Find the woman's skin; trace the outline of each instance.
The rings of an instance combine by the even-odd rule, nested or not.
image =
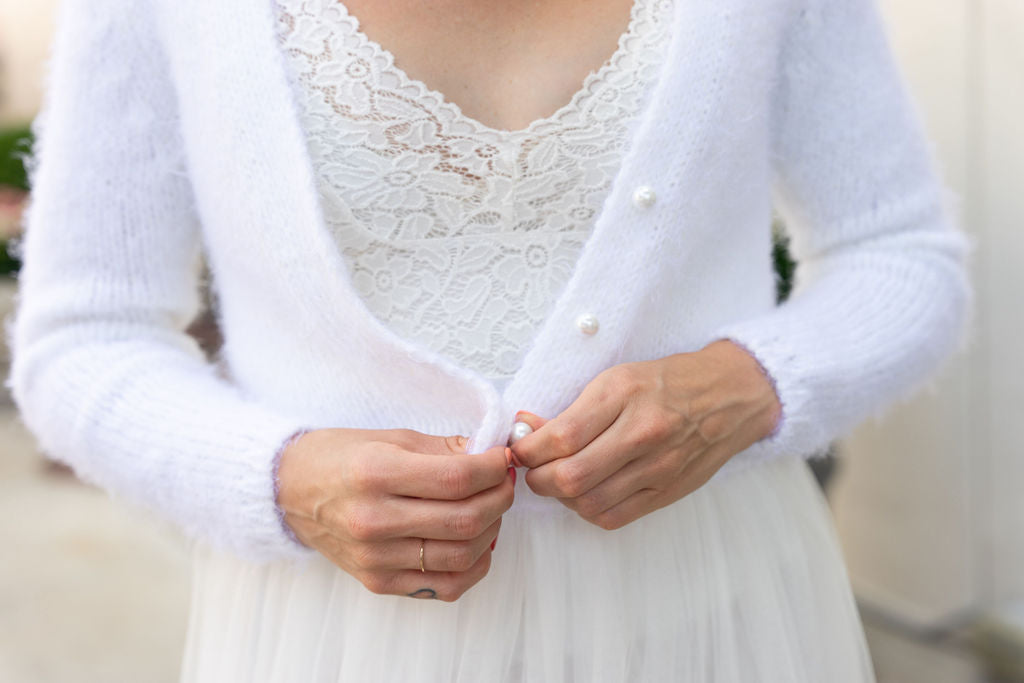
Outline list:
[[[500,527],[500,517],[513,503],[514,470],[509,469],[510,451],[502,445],[474,455],[465,454],[466,437],[428,435],[412,430],[371,430],[339,428],[309,431],[286,448],[280,460],[278,503],[285,512],[285,521],[304,545],[315,549],[376,593],[455,600],[488,572],[492,546]],[[424,543],[424,574],[418,568],[421,539]]]
[[[732,456],[772,433],[781,417],[781,406],[771,382],[753,357],[729,340],[719,340],[696,352],[675,354],[658,360],[626,363],[611,367],[592,380],[569,407],[550,421],[526,412],[517,416],[536,430],[512,445],[514,462],[532,469],[525,475],[528,486],[539,495],[556,497],[586,520],[606,529],[617,529],[661,507],[673,503],[706,483]]]
[[[550,419],[524,412],[518,417],[536,429],[509,449],[499,445],[479,454],[465,455],[465,436],[440,437],[409,430],[326,429],[309,432],[291,444],[281,456],[279,503],[299,539],[357,578],[372,592],[455,600],[487,574],[501,516],[513,503],[514,470],[506,469],[512,459],[527,467],[526,482],[538,495],[553,496],[587,520],[606,529],[616,529],[677,500],[703,485],[730,457],[773,432],[782,410],[772,385],[754,358],[730,341],[719,340],[701,350],[653,360],[615,365],[598,374],[566,410]],[[424,545],[426,574],[418,569],[420,539],[428,539]]]
[[[628,28],[633,0],[400,0],[347,0],[342,4],[360,21],[360,30],[395,56],[395,65],[460,107],[463,114],[490,127],[505,130],[522,130],[535,120],[549,116],[568,103],[591,71],[595,71],[614,54],[619,38]]]
[[[512,459],[529,469],[525,481],[537,494],[555,497],[589,521],[607,529],[618,528],[675,501],[703,485],[730,457],[773,432],[782,410],[770,381],[753,357],[730,341],[719,340],[698,351],[614,366],[597,375],[559,416],[519,415],[536,430],[509,449],[500,445],[475,455],[465,454],[466,436],[427,435],[411,430],[322,429],[307,433],[288,446],[280,458],[278,503],[295,535],[376,593],[456,600],[487,573],[502,514],[512,505],[515,471],[508,468]],[[459,106],[464,114],[494,128],[518,130],[568,103],[588,73],[599,68],[616,49],[618,38],[627,28],[632,0],[350,0],[344,3],[366,34],[394,54],[397,66]],[[421,539],[423,543],[425,573],[419,569]]]

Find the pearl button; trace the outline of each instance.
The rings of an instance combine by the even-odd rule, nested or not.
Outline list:
[[[582,333],[589,335],[593,335],[598,331],[599,325],[597,318],[592,314],[587,313],[580,316],[576,319],[576,324]]]
[[[634,190],[632,200],[634,205],[640,208],[648,208],[654,204],[656,200],[656,193],[650,186],[640,186]]]
[[[512,445],[529,434],[533,432],[533,430],[530,425],[524,422],[515,422],[514,424],[508,441],[508,445]]]

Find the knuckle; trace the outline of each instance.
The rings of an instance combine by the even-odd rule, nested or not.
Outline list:
[[[611,512],[605,512],[595,516],[589,520],[597,526],[605,530],[609,531],[618,529],[625,525],[622,516]]]
[[[472,479],[471,473],[463,462],[455,459],[453,459],[447,463],[440,473],[439,479],[442,489],[446,495],[453,499],[460,500],[467,497],[471,491]]]
[[[484,530],[484,526],[477,511],[467,508],[463,508],[451,514],[448,520],[448,528],[457,538],[466,539],[473,538],[481,534]]]
[[[444,561],[446,568],[450,571],[465,571],[473,566],[475,559],[472,548],[465,544],[457,544],[448,550]]]
[[[388,576],[378,573],[370,572],[366,572],[359,577],[361,582],[371,593],[378,594],[387,594],[390,592],[392,583]]]
[[[578,430],[574,420],[570,418],[565,418],[552,425],[549,436],[552,445],[557,452],[569,454],[573,452],[574,438]]]
[[[638,425],[633,438],[640,444],[646,444],[659,443],[669,438],[673,433],[675,426],[669,416],[661,412],[654,412],[650,414]]]
[[[446,602],[455,602],[468,588],[468,586],[465,587],[457,586],[456,587],[444,588],[440,588],[436,590],[437,599]]]
[[[607,371],[607,379],[610,385],[614,388],[616,392],[628,395],[634,395],[638,393],[642,390],[644,382],[643,378],[637,367],[632,364],[626,363],[611,367]]]
[[[348,470],[347,477],[350,487],[357,492],[370,492],[375,490],[379,483],[379,470],[373,458],[360,458],[351,464]]]
[[[377,539],[382,530],[382,525],[379,517],[370,510],[362,507],[358,507],[350,511],[347,517],[346,524],[349,535],[354,539],[358,541],[371,541]]]
[[[557,490],[562,494],[560,497],[575,498],[586,492],[585,485],[585,480],[586,474],[580,466],[572,462],[564,462],[556,464],[553,474],[553,482]]]
[[[374,546],[359,543],[351,553],[351,560],[356,567],[361,570],[371,570],[376,568],[380,563],[380,559],[379,554]]]
[[[596,519],[604,510],[603,502],[598,495],[589,494],[580,497],[577,501],[576,511],[585,519],[589,520]]]

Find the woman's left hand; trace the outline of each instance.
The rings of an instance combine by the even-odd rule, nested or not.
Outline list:
[[[511,446],[515,460],[529,469],[524,480],[536,494],[555,497],[587,520],[605,529],[617,529],[694,491],[708,481],[732,456],[773,432],[781,416],[781,405],[769,378],[750,354],[729,340],[717,340],[697,352],[681,353],[655,360],[618,364],[598,374],[567,409],[549,421],[524,411],[516,417],[535,430]]]

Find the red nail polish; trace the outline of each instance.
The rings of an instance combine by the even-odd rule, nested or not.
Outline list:
[[[510,467],[509,466],[508,471],[510,474],[512,479],[513,485],[515,485],[517,476],[516,470],[514,467]]]
[[[497,537],[495,537],[490,546],[490,547],[493,552],[494,548],[495,550]]]

